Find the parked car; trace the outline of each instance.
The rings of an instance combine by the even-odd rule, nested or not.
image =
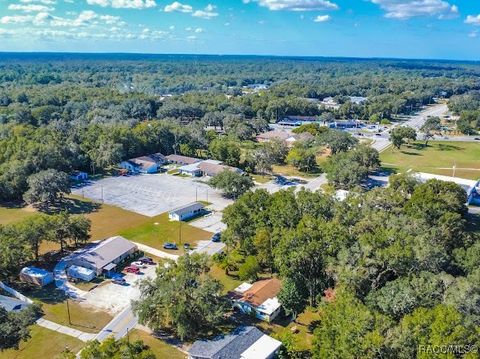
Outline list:
[[[139,274],[140,272],[140,268],[136,267],[138,266],[131,265],[124,268],[124,270],[125,272],[130,273]]]
[[[137,261],[133,262],[130,264],[139,268],[144,268],[148,267],[142,262],[140,261]]]
[[[475,137],[474,140],[479,141],[480,141],[480,137]]]
[[[141,257],[137,260],[139,261],[143,263],[143,264],[147,264],[154,265],[155,263],[152,258],[144,256],[145,257]]]
[[[176,244],[175,243],[165,242],[163,245],[163,247],[164,249],[177,250],[178,248]]]
[[[214,242],[220,242],[221,240],[221,233],[218,232],[216,233],[211,237],[211,241]]]
[[[184,242],[183,247],[185,250],[190,250],[191,249],[191,245],[189,243],[185,243]]]
[[[113,279],[112,278],[112,283],[119,285],[124,285],[126,284],[126,280],[122,277],[117,277]]]

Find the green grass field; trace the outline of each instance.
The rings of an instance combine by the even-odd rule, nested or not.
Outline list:
[[[100,331],[112,318],[110,314],[90,308],[70,299],[67,307],[66,296],[64,292],[56,289],[55,285],[51,284],[43,288],[25,285],[21,283],[17,283],[13,286],[26,296],[30,298],[37,303],[41,304],[44,314],[43,318],[59,324],[74,328],[85,332],[96,333]],[[70,324],[68,317],[68,308],[70,312]]]
[[[84,343],[78,339],[46,329],[37,325],[31,326],[31,338],[21,344],[18,350],[11,349],[4,351],[0,351],[0,359],[30,359],[34,358],[51,359],[59,358],[61,354],[67,346],[73,353],[76,353],[83,347]]]
[[[170,221],[168,217],[168,212],[149,219],[144,223],[134,227],[117,232],[127,239],[147,245],[151,247],[163,250],[163,242],[173,242],[178,244],[178,250],[164,250],[174,254],[183,254],[183,243],[189,243],[193,248],[199,240],[207,240],[211,237],[212,233],[203,230],[192,226],[184,222]]]
[[[455,176],[470,179],[476,179],[480,178],[480,143],[472,142],[461,142],[431,141],[426,149],[423,142],[417,142],[411,145],[403,146],[400,151],[391,147],[381,153],[380,157],[383,167],[392,169],[398,172],[404,172],[410,169],[414,171],[424,172],[442,175],[453,176],[453,171],[452,167],[456,165]]]
[[[156,338],[149,334],[143,331],[136,329],[129,333],[129,338],[131,341],[138,340],[142,340],[150,348],[157,358],[180,359],[185,359],[186,355],[174,347],[161,340]]]
[[[5,225],[14,223],[20,221],[25,218],[33,214],[35,212],[32,210],[27,209],[29,208],[20,208],[8,206],[0,206],[0,225]]]

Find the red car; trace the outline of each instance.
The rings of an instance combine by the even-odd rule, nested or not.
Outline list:
[[[124,270],[125,272],[130,273],[138,274],[140,273],[140,269],[137,266],[131,265],[124,268]]]

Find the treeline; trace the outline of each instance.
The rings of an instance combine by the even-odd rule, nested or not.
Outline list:
[[[76,247],[87,242],[90,237],[91,222],[83,216],[70,215],[65,212],[52,215],[40,214],[33,215],[20,222],[10,225],[0,226],[0,281],[7,281],[18,276],[20,269],[25,265],[33,261],[38,261],[39,259],[41,245],[45,242],[51,242],[59,244],[62,252],[67,246],[72,246]]]
[[[457,123],[457,127],[459,131],[463,133],[468,135],[472,135],[479,131],[480,131],[480,91],[472,91],[462,95],[454,96],[450,99],[448,106],[450,110],[460,117]]]
[[[282,279],[283,285],[279,298],[288,314],[295,316],[308,308],[321,311],[321,321],[312,324],[314,339],[311,355],[316,358],[336,357],[403,358],[422,357],[421,348],[427,345],[458,345],[464,347],[479,345],[480,255],[480,237],[467,229],[466,193],[456,184],[432,180],[422,184],[407,176],[393,176],[390,187],[375,189],[366,193],[350,195],[343,203],[321,193],[282,191],[272,194],[262,190],[246,193],[224,211],[223,221],[228,225],[222,237],[228,246],[228,253],[217,259],[226,271],[238,271],[244,277],[255,279],[258,274],[265,271],[275,273]],[[299,349],[293,337],[284,338],[290,357],[300,357]]]

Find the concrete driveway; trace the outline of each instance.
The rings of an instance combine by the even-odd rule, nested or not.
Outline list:
[[[107,312],[113,315],[117,314],[131,305],[131,300],[137,300],[140,296],[140,291],[138,286],[141,280],[148,278],[153,278],[155,275],[156,265],[150,265],[140,271],[143,273],[139,275],[127,273],[124,277],[128,285],[118,285],[111,282],[108,282],[88,292],[82,298],[82,303],[99,309]]]

